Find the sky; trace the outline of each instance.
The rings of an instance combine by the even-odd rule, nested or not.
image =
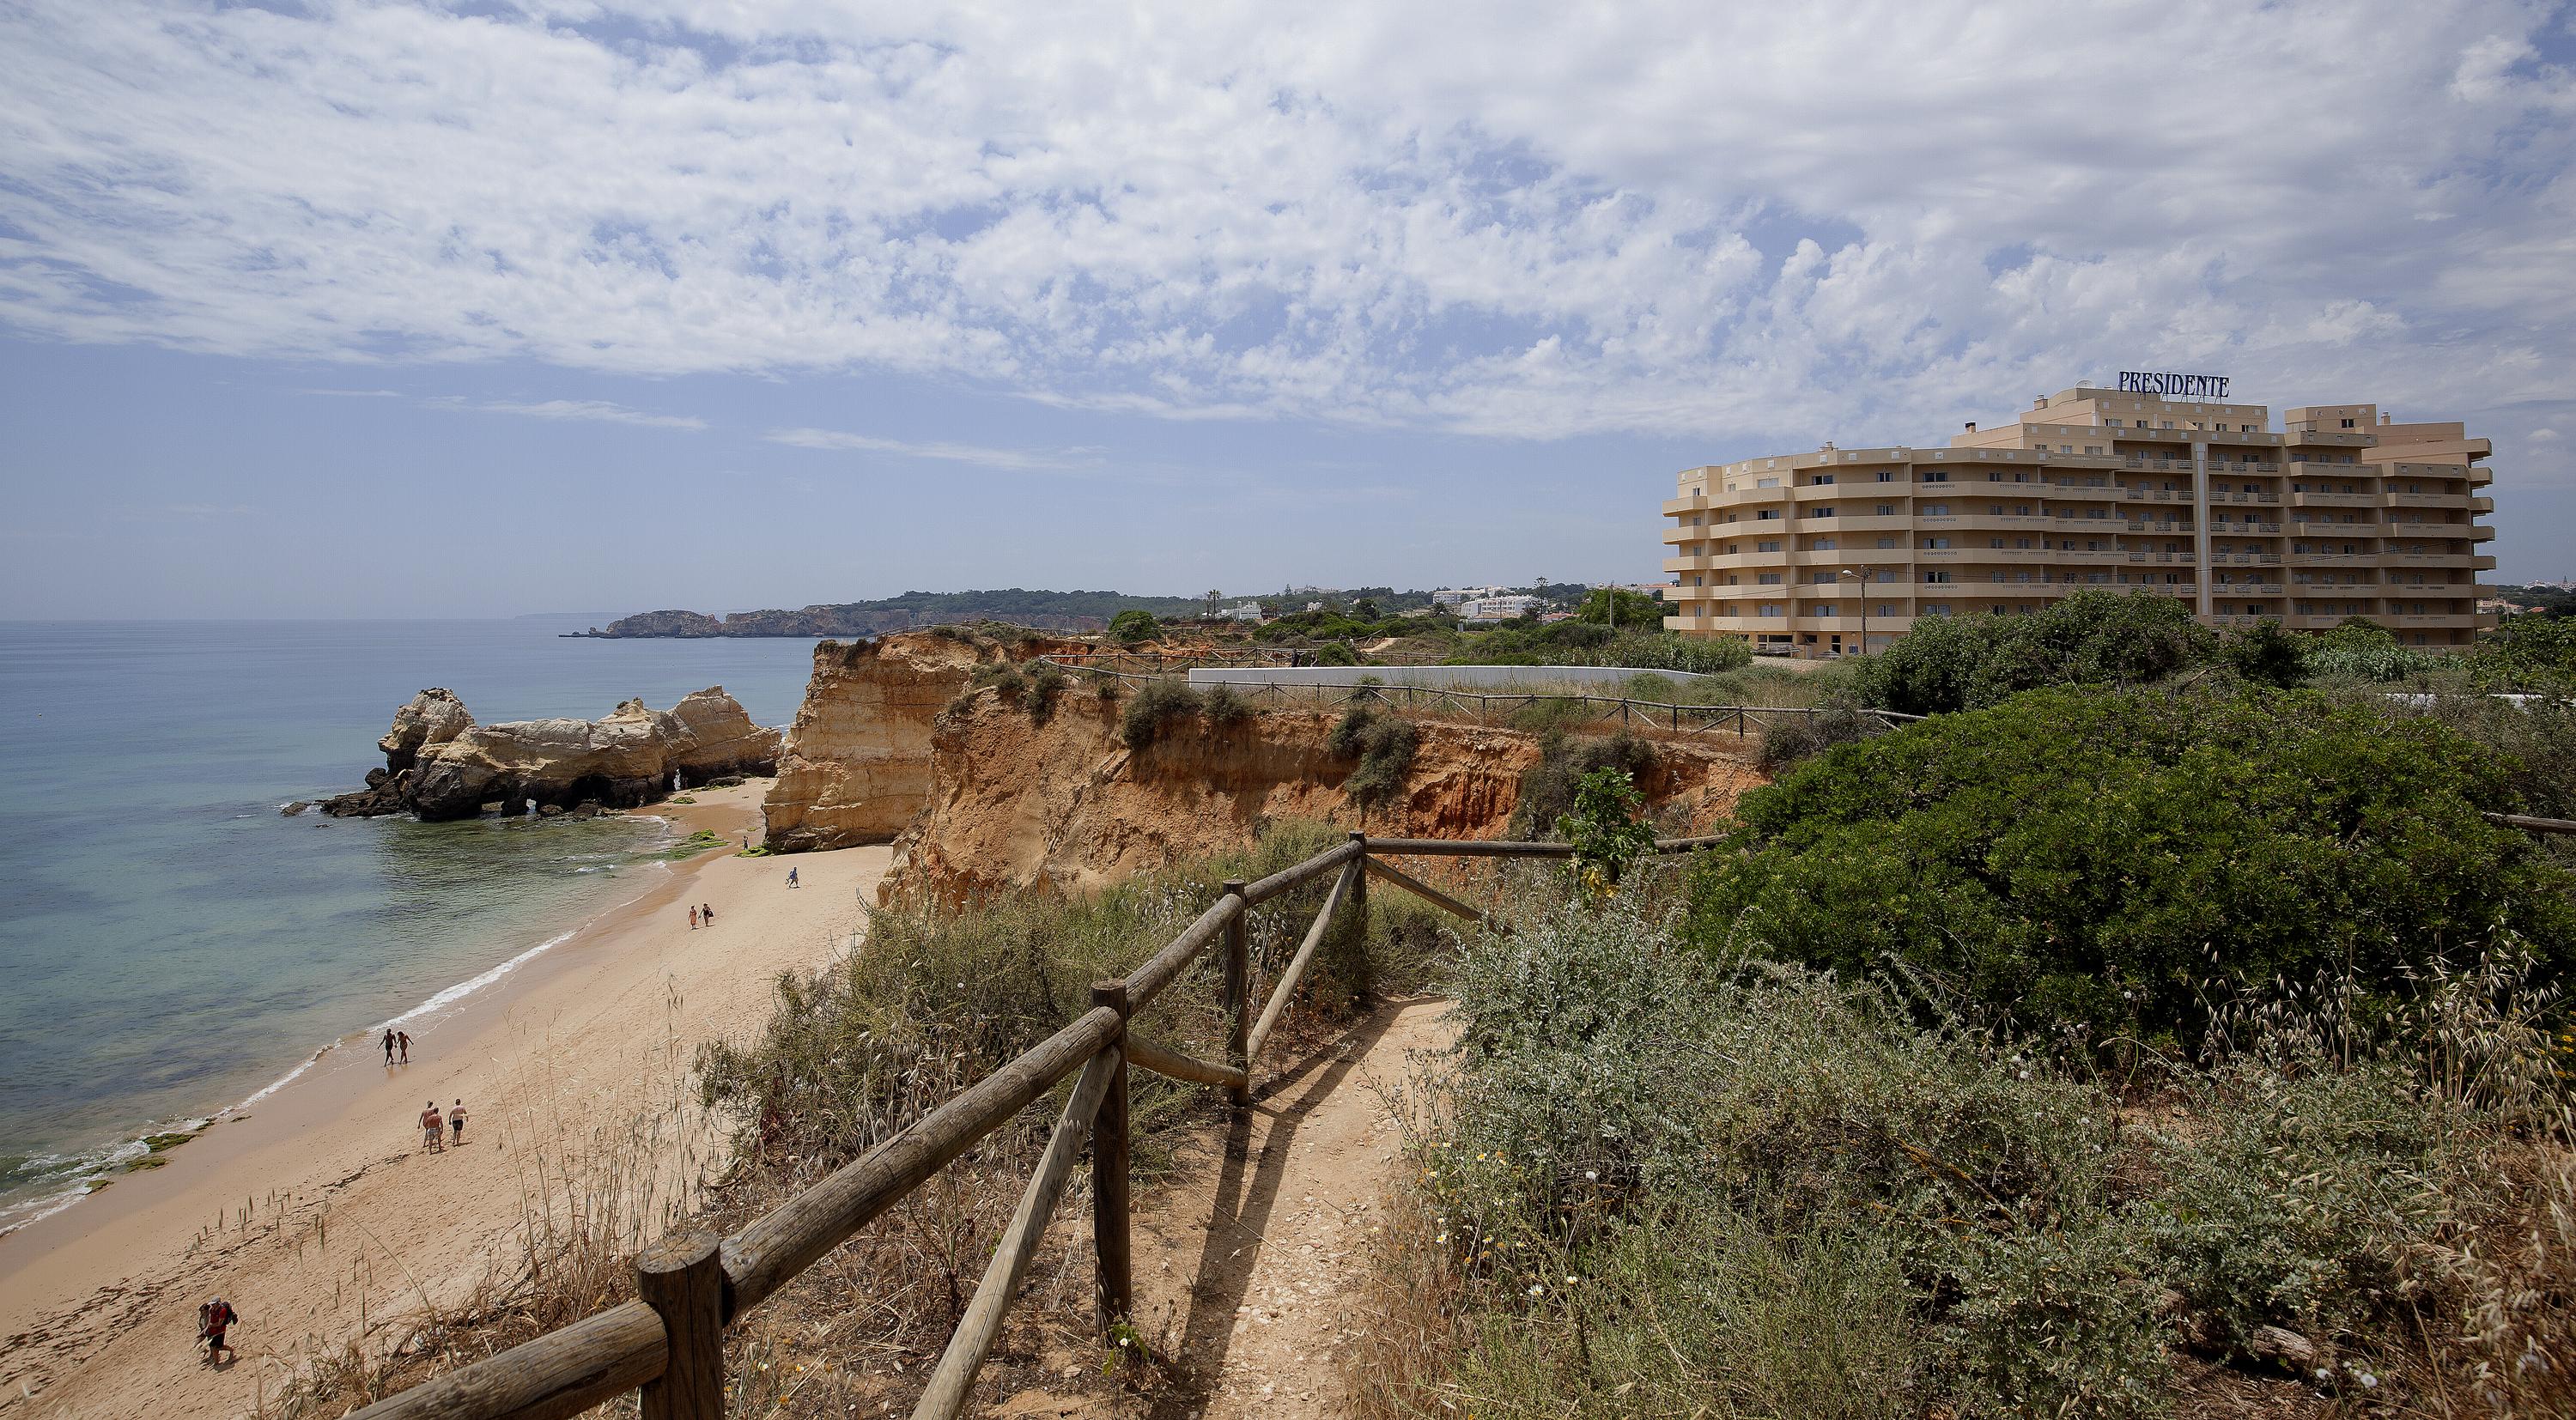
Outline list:
[[[1925,444],[2126,368],[2216,372],[2272,408],[2373,400],[2403,419],[2463,419],[2494,443],[2498,582],[2576,575],[2576,13],[2566,4],[2420,0],[1706,4],[877,4],[840,0],[0,1],[0,617],[394,617],[766,607],[997,586],[1243,593],[1298,586],[1662,579],[1659,508],[1679,468],[1836,442]]]

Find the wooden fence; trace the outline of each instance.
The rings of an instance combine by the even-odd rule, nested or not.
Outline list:
[[[1730,733],[1740,737],[1777,723],[1837,712],[1823,707],[1770,707],[1673,704],[1626,697],[1532,691],[1498,692],[1360,681],[1345,683],[1276,682],[1221,682],[1249,699],[1282,703],[1303,698],[1335,702],[1372,701],[1397,709],[1445,711],[1486,724],[1500,723],[1518,710],[1538,704],[1578,704],[1591,712],[1586,722],[1689,733]],[[1171,676],[1116,670],[1083,657],[1038,657],[1089,674],[1139,684]],[[1862,706],[1853,710],[1892,729],[1925,717]],[[1176,659],[1176,667],[1206,664]]]
[[[1258,881],[1228,881],[1215,903],[1126,977],[1093,986],[1091,1010],[850,1163],[726,1238],[693,1232],[666,1237],[638,1258],[639,1298],[397,1394],[356,1413],[367,1420],[555,1420],[641,1388],[645,1420],[719,1420],[725,1414],[724,1330],[1069,1076],[1078,1076],[1013,1216],[913,1414],[917,1420],[942,1420],[960,1414],[1080,1154],[1090,1152],[1098,1297],[1102,1329],[1131,1313],[1128,1066],[1226,1090],[1236,1106],[1248,1105],[1253,1071],[1336,915],[1346,904],[1365,915],[1367,878],[1375,877],[1466,918],[1500,929],[1488,916],[1384,860],[1408,856],[1570,858],[1569,844],[1370,838],[1354,831],[1347,842]],[[1131,1032],[1132,1021],[1210,949],[1220,951],[1227,1038],[1223,1062],[1192,1059]],[[1247,921],[1252,908],[1328,872],[1335,875],[1327,898],[1256,1014]],[[1659,840],[1658,853],[1688,853],[1717,839]]]

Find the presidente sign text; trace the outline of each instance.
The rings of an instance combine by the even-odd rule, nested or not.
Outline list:
[[[2228,398],[2229,377],[2212,375],[2159,371],[2121,371],[2118,377],[2118,389],[2123,392],[2134,392],[2174,398],[2224,400]]]

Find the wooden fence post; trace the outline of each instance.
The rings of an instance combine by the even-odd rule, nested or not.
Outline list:
[[[1092,1137],[1095,1241],[1101,1329],[1104,1336],[1133,1313],[1130,1219],[1130,1143],[1126,1020],[1130,1009],[1126,981],[1119,979],[1094,984],[1091,995],[1095,1007],[1107,1005],[1118,1012],[1123,1026],[1112,1044],[1122,1052],[1095,1120]]]
[[[1250,1104],[1248,1042],[1251,1019],[1251,979],[1248,936],[1250,905],[1244,902],[1227,923],[1224,942],[1223,971],[1223,1004],[1227,1016],[1226,1061],[1231,1066],[1246,1073],[1246,1084],[1230,1091],[1237,1106]],[[1245,880],[1226,880],[1223,891],[1242,903],[1247,885]]]
[[[1368,923],[1368,908],[1367,875],[1364,870],[1353,883],[1351,894],[1351,902],[1356,914],[1361,934],[1365,939]],[[1350,842],[1358,847],[1360,860],[1364,865],[1367,855],[1367,836],[1363,830],[1353,830],[1348,834]]]
[[[642,1386],[641,1407],[642,1420],[722,1420],[726,1407],[723,1346],[723,1272],[719,1240],[712,1235],[701,1233],[663,1238],[638,1259],[639,1296],[662,1318],[669,1356],[661,1375]]]

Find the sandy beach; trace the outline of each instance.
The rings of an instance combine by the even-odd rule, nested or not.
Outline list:
[[[753,859],[715,849],[647,877],[643,892],[485,989],[411,1025],[411,1064],[387,1068],[373,1038],[348,1037],[287,1086],[70,1209],[0,1239],[0,1413],[31,1416],[246,1415],[279,1392],[305,1357],[336,1347],[371,1321],[459,1298],[511,1257],[523,1208],[543,1206],[547,1180],[615,1161],[625,1226],[648,1232],[691,1201],[691,1189],[721,1157],[720,1135],[694,1101],[688,1066],[700,1041],[752,1035],[766,1018],[777,973],[814,970],[853,946],[888,850],[869,848]],[[652,810],[688,832],[755,833],[764,779]],[[196,1305],[218,1293],[242,1315],[231,1339],[240,1359],[219,1369],[202,1365],[194,1347]],[[463,1100],[471,1116],[462,1146],[427,1154],[414,1119],[430,1100]],[[695,901],[715,906],[715,925],[692,931],[685,908]]]

